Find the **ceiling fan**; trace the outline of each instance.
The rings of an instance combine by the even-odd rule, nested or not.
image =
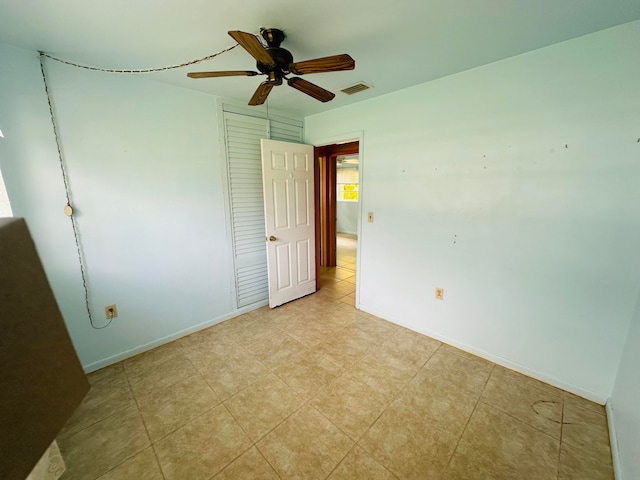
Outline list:
[[[260,105],[264,103],[273,87],[282,84],[284,79],[292,87],[322,102],[328,102],[334,98],[335,94],[299,77],[286,78],[289,74],[300,75],[347,70],[353,70],[356,62],[347,54],[343,54],[313,59],[294,63],[292,54],[287,50],[279,46],[286,37],[283,31],[275,28],[264,28],[259,31],[267,44],[266,48],[255,35],[239,31],[229,31],[228,34],[251,55],[256,59],[258,72],[254,71],[230,71],[196,72],[187,73],[189,78],[203,78],[237,76],[255,76],[261,74],[267,75],[267,80],[260,84],[250,100],[248,105]]]

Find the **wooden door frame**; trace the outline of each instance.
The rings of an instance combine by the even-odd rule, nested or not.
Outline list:
[[[359,154],[359,141],[314,147],[314,176],[316,196],[315,207],[316,239],[316,289],[319,289],[320,266],[336,266],[336,225],[337,195],[336,186],[337,164],[336,160],[338,156]]]

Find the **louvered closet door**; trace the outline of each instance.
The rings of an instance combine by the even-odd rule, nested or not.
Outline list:
[[[302,129],[301,125],[293,125],[282,122],[271,120],[270,129],[270,139],[298,143],[302,143]]]
[[[261,156],[260,139],[269,138],[269,120],[224,111],[227,163],[227,173],[229,188],[229,200],[233,247],[237,304],[238,308],[268,300],[268,281]],[[301,143],[302,135],[302,126],[271,120],[271,138]]]

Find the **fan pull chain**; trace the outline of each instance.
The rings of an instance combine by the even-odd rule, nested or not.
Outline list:
[[[232,46],[215,53],[202,58],[168,66],[140,69],[122,69],[98,67],[76,63],[58,58],[43,52],[39,52],[41,56],[43,56],[55,61],[71,66],[88,70],[97,71],[108,73],[127,74],[143,74],[160,72],[175,69],[182,68],[210,60],[222,54],[232,50],[240,45],[236,44]]]
[[[47,56],[40,51],[40,65],[45,91],[47,98],[51,122],[55,139],[60,167],[64,186],[67,203],[64,209],[65,213],[71,220],[74,237],[84,292],[84,297],[86,309],[91,327],[95,329],[103,329],[110,325],[112,320],[109,321],[106,325],[98,327],[94,324],[90,306],[88,283],[84,258],[79,237],[78,227],[76,223],[71,205],[71,194],[66,170],[64,165],[61,145],[54,114],[51,96],[45,71],[44,64],[44,57]]]

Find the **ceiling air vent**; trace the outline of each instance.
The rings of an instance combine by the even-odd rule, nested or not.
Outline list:
[[[372,87],[363,82],[359,82],[355,84],[354,84],[343,89],[340,91],[348,95],[353,95],[353,94],[361,92],[370,88]]]

